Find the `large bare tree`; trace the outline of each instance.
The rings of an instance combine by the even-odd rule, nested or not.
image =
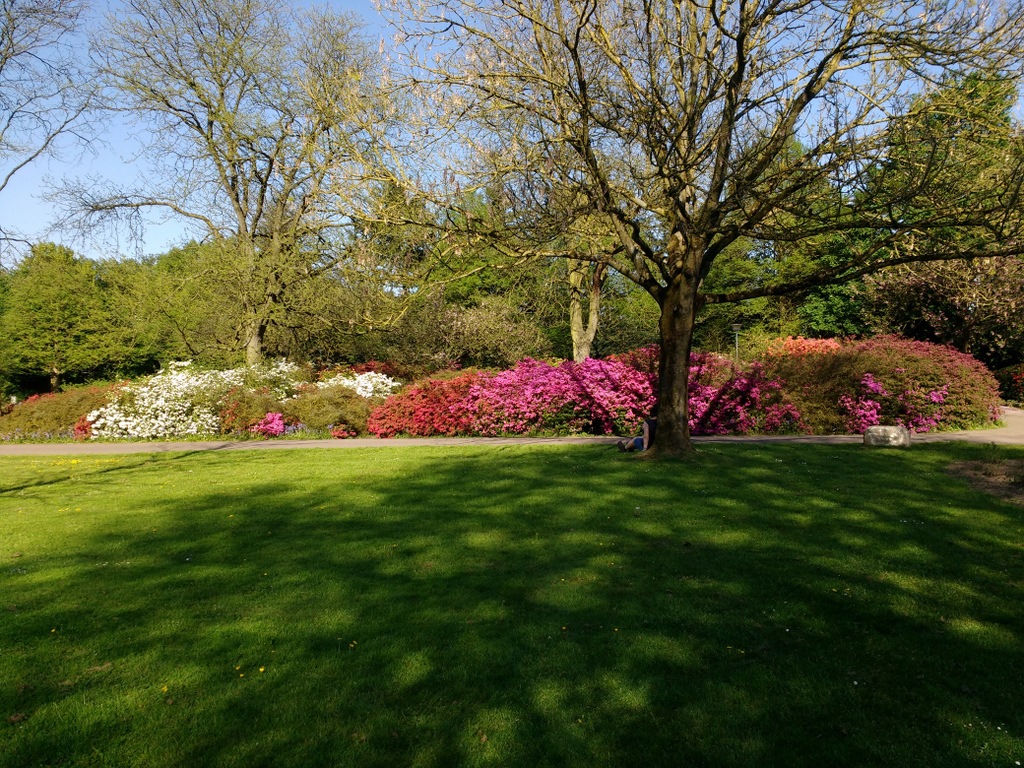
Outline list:
[[[353,215],[359,208],[367,180],[366,153],[390,128],[396,104],[379,98],[380,58],[353,17],[323,9],[300,9],[285,0],[126,0],[110,17],[106,32],[97,39],[94,56],[110,109],[126,113],[137,125],[153,168],[139,188],[129,190],[83,183],[69,188],[73,208],[89,223],[126,217],[137,222],[141,211],[157,209],[194,223],[204,238],[221,245],[221,282],[237,307],[236,343],[250,365],[260,359],[268,329],[283,322],[310,278],[337,268],[350,256],[346,244],[352,241]]]
[[[0,194],[5,190],[15,175],[43,155],[53,150],[57,138],[73,130],[81,120],[89,101],[91,89],[75,47],[75,35],[79,31],[86,6],[81,0],[0,0]],[[17,232],[0,230],[0,244],[23,238]]]
[[[438,199],[452,188],[487,187],[522,249],[542,252],[557,232],[600,217],[615,234],[620,248],[605,250],[605,263],[649,291],[661,307],[658,453],[689,453],[687,379],[695,316],[703,304],[777,294],[855,277],[900,262],[1020,253],[1021,153],[1011,145],[994,143],[988,128],[959,138],[1004,153],[980,185],[963,194],[948,177],[948,151],[921,152],[895,183],[877,183],[887,167],[888,134],[896,116],[913,117],[914,95],[936,87],[950,72],[973,69],[1012,81],[1020,74],[1024,21],[1019,0],[987,2],[946,0],[390,0],[415,91],[433,98],[432,133],[438,140],[420,160],[451,166],[425,175]],[[811,264],[801,273],[708,294],[701,285],[719,255],[742,237],[765,243],[806,241],[826,233],[849,240],[842,260]],[[954,229],[972,233],[948,242],[929,233]]]

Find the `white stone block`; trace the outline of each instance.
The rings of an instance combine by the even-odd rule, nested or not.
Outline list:
[[[911,434],[907,428],[900,426],[871,426],[866,429],[863,436],[863,442],[865,446],[874,447],[909,447],[911,443]]]

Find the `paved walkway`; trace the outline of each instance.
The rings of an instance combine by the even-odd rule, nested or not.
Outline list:
[[[341,449],[425,446],[443,447],[452,446],[489,446],[567,444],[594,444],[615,445],[617,437],[579,437],[525,438],[419,438],[324,440],[210,441],[78,443],[0,444],[0,456],[154,453],[177,451],[202,451],[273,450],[307,448]],[[1004,426],[992,429],[970,431],[929,433],[913,436],[913,442],[939,442],[958,441],[1015,445],[1024,445],[1024,410],[1005,407],[1002,419]],[[828,436],[751,436],[695,437],[694,443],[737,442],[770,443],[854,444],[863,442],[860,435],[832,435]]]

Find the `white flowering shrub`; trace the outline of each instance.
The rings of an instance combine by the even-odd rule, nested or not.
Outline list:
[[[92,438],[143,438],[147,439],[214,434],[220,430],[220,420],[216,407],[218,400],[231,390],[245,387],[266,388],[277,398],[282,399],[294,393],[299,385],[299,367],[283,361],[263,367],[225,370],[195,370],[189,362],[174,362],[153,376],[121,389],[110,403],[88,414],[86,418],[92,424]]]
[[[153,376],[125,386],[116,392],[112,401],[87,415],[92,438],[132,438],[153,439],[216,434],[227,429],[238,429],[222,420],[231,418],[230,402],[237,399],[239,391],[262,392],[261,396],[284,403],[301,396],[304,387],[310,387],[301,368],[293,363],[279,361],[268,365],[219,371],[195,369],[190,362],[174,362]],[[386,397],[402,384],[383,374],[369,372],[358,374],[340,374],[316,384],[316,391],[339,387],[354,391],[361,398]],[[294,422],[288,429],[302,428]]]
[[[334,387],[343,387],[353,390],[360,396],[365,398],[378,397],[386,397],[402,386],[401,382],[395,380],[384,374],[373,372],[367,372],[358,374],[340,374],[326,380],[317,383],[318,388],[323,389]]]
[[[295,395],[303,381],[302,369],[296,364],[284,360],[280,360],[273,363],[262,366],[246,369],[235,369],[243,372],[246,386],[254,388],[266,387],[274,397],[280,400],[287,399]]]

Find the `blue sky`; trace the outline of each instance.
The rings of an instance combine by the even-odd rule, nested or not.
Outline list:
[[[180,221],[160,223],[155,217],[147,224],[141,241],[132,241],[125,235],[119,239],[94,237],[84,241],[76,238],[71,234],[53,230],[52,225],[56,217],[54,206],[45,199],[48,184],[59,183],[62,179],[100,177],[128,185],[146,171],[146,161],[136,159],[140,145],[133,133],[133,128],[124,121],[114,121],[90,150],[84,150],[69,141],[64,141],[56,157],[42,158],[21,171],[0,195],[0,229],[18,232],[32,241],[53,241],[71,246],[80,254],[94,258],[119,257],[160,253],[187,240],[190,233]],[[365,20],[371,36],[387,35],[382,21],[371,0],[336,0],[327,4],[337,9],[351,11]],[[116,2],[103,3],[113,10]]]

